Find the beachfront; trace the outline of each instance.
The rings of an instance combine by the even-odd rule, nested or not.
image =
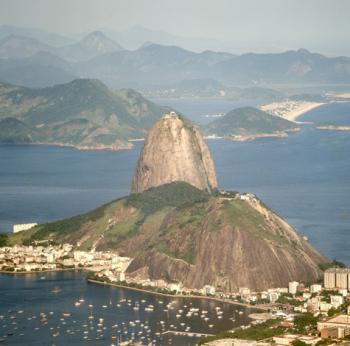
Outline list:
[[[325,104],[325,103],[314,102],[298,101],[283,101],[281,102],[275,102],[261,106],[260,108],[261,110],[276,116],[278,116],[293,122],[298,123],[297,118],[303,114]]]

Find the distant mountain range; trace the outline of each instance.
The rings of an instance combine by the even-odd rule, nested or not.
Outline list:
[[[65,46],[60,49],[58,54],[63,57],[70,61],[83,61],[91,59],[100,55],[123,50],[122,46],[105,36],[102,32],[96,31],[89,34],[80,41],[71,45]]]
[[[0,27],[0,81],[32,87],[51,86],[58,83],[65,83],[77,78],[96,78],[110,86],[119,88],[128,87],[146,90],[148,88],[164,88],[170,85],[179,85],[193,81],[208,80],[217,85],[221,84],[224,89],[240,86],[251,87],[269,87],[279,85],[298,85],[343,84],[350,83],[350,57],[328,57],[310,52],[304,49],[273,54],[256,54],[252,53],[240,55],[206,50],[200,53],[187,50],[174,45],[170,46],[148,42],[136,50],[125,50],[120,44],[99,31],[92,32],[77,42],[72,42],[59,47],[46,43],[50,40],[40,41],[38,37],[45,38],[42,32],[28,32],[29,37],[24,36],[25,30],[11,30],[7,27]],[[10,34],[4,37],[4,33]]]
[[[350,83],[350,58],[344,57],[330,58],[303,50],[293,51],[277,54],[246,54],[239,56],[224,53],[207,51],[196,53],[173,46],[164,46],[152,44],[135,51],[120,51],[107,54],[77,65],[77,69],[81,75],[89,75],[103,80],[112,85],[130,85],[135,87],[168,85],[170,80],[174,83],[190,79],[198,79],[209,78],[228,86],[239,85],[262,85],[306,83],[322,84],[329,83]]]
[[[11,35],[28,37],[29,38],[33,38],[42,42],[45,44],[55,47],[60,47],[74,43],[75,40],[67,36],[49,32],[36,28],[20,27],[9,25],[0,25],[0,40],[6,37]]]
[[[129,50],[135,50],[144,45],[155,44],[178,46],[188,50],[199,52],[209,49],[214,50],[221,50],[223,43],[215,39],[202,38],[198,37],[183,37],[175,35],[162,31],[153,30],[140,26],[134,26],[124,31],[118,32],[107,29],[100,29],[114,40],[120,43],[124,47]]]
[[[131,148],[132,144],[127,140],[143,137],[148,129],[169,109],[158,106],[142,97],[139,93],[129,89],[125,89],[114,92],[108,89],[104,84],[97,80],[85,79],[79,79],[68,83],[41,89],[33,89],[6,84],[0,84],[0,142],[23,143],[43,143],[77,147],[81,149],[107,149],[114,150]]]

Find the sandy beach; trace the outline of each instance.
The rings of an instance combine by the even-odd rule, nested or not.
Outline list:
[[[298,101],[285,101],[281,102],[276,102],[264,105],[260,107],[260,109],[273,115],[275,115],[296,123],[301,123],[297,122],[297,118],[303,114],[309,111],[325,104],[325,103],[310,102]]]

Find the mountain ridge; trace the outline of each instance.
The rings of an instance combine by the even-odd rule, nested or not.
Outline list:
[[[40,89],[34,89],[4,84],[0,84],[0,120],[7,118],[14,118],[18,122],[11,122],[7,120],[7,129],[12,123],[14,127],[21,126],[21,142],[40,143],[72,146],[81,149],[107,149],[114,150],[131,148],[132,144],[128,140],[144,136],[147,130],[168,108],[159,106],[149,101],[133,90],[126,90],[112,91],[104,84],[98,80],[86,79],[76,79],[71,82]],[[0,141],[10,141],[9,136],[4,133],[0,137]],[[27,134],[24,133],[27,128]]]
[[[87,78],[96,78],[114,87],[125,87],[140,88],[158,86],[167,86],[170,80],[175,84],[187,79],[211,79],[228,86],[262,86],[288,84],[304,85],[309,84],[342,84],[350,83],[350,57],[329,57],[316,53],[312,53],[305,49],[266,54],[248,53],[237,55],[225,52],[206,50],[195,52],[173,45],[164,45],[157,43],[148,44],[135,50],[126,50],[101,32],[92,32],[77,42],[61,47],[52,47],[32,38],[22,38],[26,43],[18,44],[11,48],[5,45],[7,37],[0,40],[0,56],[11,58],[0,60],[0,80],[18,84],[19,77],[15,67],[21,65],[22,73],[30,74],[33,62],[29,59],[33,54],[45,51],[67,60],[67,67],[60,66],[64,73]],[[31,78],[26,79],[26,85],[31,86],[30,79],[35,86],[43,86],[55,84],[51,77],[46,78],[46,84],[39,85],[35,78],[41,66],[37,59],[36,72],[31,74]],[[49,67],[58,68],[55,64],[51,66],[46,59],[45,70],[38,74],[44,75]]]

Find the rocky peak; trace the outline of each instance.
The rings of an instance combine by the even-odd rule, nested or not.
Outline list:
[[[149,132],[140,155],[135,173],[132,181],[132,185],[131,189],[133,193],[142,192],[150,188],[177,181],[184,181],[202,190],[206,190],[211,191],[217,187],[217,182],[214,164],[207,146],[197,128],[174,112],[170,112],[169,114],[165,114],[153,127]]]

